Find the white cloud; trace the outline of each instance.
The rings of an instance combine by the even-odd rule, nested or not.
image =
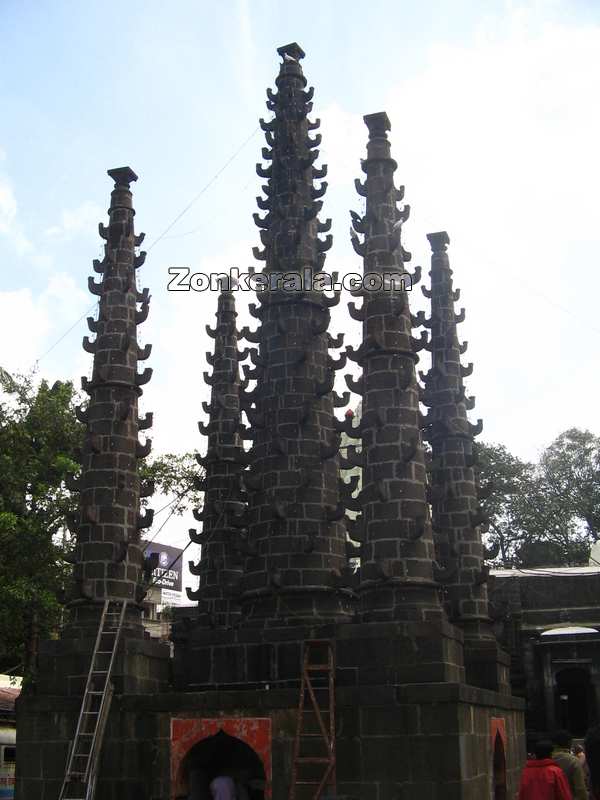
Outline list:
[[[212,372],[206,362],[205,353],[212,350],[214,342],[205,331],[206,324],[213,326],[217,304],[217,293],[212,291],[165,292],[162,286],[154,288],[148,321],[137,330],[141,340],[154,343],[150,364],[156,367],[155,376],[143,399],[147,409],[154,411],[156,452],[202,449],[204,444],[197,428],[197,421],[205,417],[200,402],[210,399],[210,388],[203,382],[203,371]],[[238,242],[216,257],[211,255],[200,260],[191,270],[209,274],[228,270],[232,266],[247,265],[253,242]],[[248,315],[247,302],[255,302],[255,298],[247,292],[238,291],[236,295],[237,323],[238,329],[246,325],[256,328],[256,320]],[[168,278],[165,271],[165,286]]]
[[[13,188],[9,180],[4,176],[0,176],[0,235],[9,240],[19,256],[33,252],[33,245],[25,235],[17,218],[17,203]],[[0,150],[0,161],[5,157],[4,151]]]
[[[429,50],[426,68],[417,75],[404,80],[390,90],[386,107],[393,125],[391,135],[393,155],[398,162],[397,184],[406,184],[406,198],[413,212],[404,232],[406,247],[413,252],[413,264],[423,263],[426,285],[429,256],[425,232],[447,229],[452,241],[449,253],[468,318],[460,333],[470,341],[469,358],[477,367],[468,387],[478,397],[477,416],[484,416],[486,438],[502,441],[520,454],[531,457],[563,429],[572,425],[597,427],[595,399],[600,391],[600,381],[589,367],[597,358],[596,298],[600,288],[594,257],[600,247],[596,191],[600,178],[600,162],[594,156],[600,136],[600,108],[589,100],[600,93],[600,28],[537,23],[535,11],[516,9],[500,34],[494,20],[480,30],[471,46],[436,45]],[[362,177],[358,159],[364,155],[367,131],[360,117],[335,106],[323,112],[324,157],[330,164],[329,202],[345,196],[348,207],[360,208],[360,199],[348,190],[354,177]],[[338,240],[347,238],[343,215],[329,263],[339,263],[338,252],[349,253]],[[410,300],[415,307],[424,306],[418,290]],[[568,389],[586,386],[585,392]]]
[[[0,292],[0,365],[9,370],[24,372],[28,371],[34,363],[60,336],[77,315],[82,313],[90,298],[74,282],[71,277],[63,273],[57,273],[51,277],[44,290],[36,294],[29,288]],[[57,377],[65,378],[64,367],[49,359],[43,366],[44,374],[58,372]]]
[[[237,37],[231,52],[233,62],[237,77],[242,90],[242,95],[246,103],[251,107],[255,100],[257,87],[256,54],[256,48],[252,23],[252,10],[249,0],[237,0],[236,7],[237,31]]]
[[[76,208],[62,211],[60,223],[46,229],[45,234],[52,239],[56,240],[67,241],[72,239],[78,235],[83,234],[89,237],[93,236],[95,241],[97,238],[97,223],[105,218],[105,210],[101,208],[98,204],[87,201]]]

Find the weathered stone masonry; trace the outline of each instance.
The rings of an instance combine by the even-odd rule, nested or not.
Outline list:
[[[143,594],[139,528],[151,520],[139,515],[137,459],[149,449],[137,440],[137,392],[149,373],[136,378],[135,326],[147,312],[148,293],[138,293],[134,286],[135,243],[128,170],[117,170],[111,207],[102,285],[92,287],[101,297],[95,356],[82,475],[82,518],[75,560],[79,594],[71,625],[60,640],[44,645],[36,694],[31,690],[19,703],[18,800],[56,800],[102,600],[108,594],[133,601],[115,678],[116,688],[96,800],[174,800],[176,792],[187,791],[189,762],[198,739],[173,742],[174,731],[217,729],[270,731],[270,781],[261,797],[288,798],[304,641],[310,638],[329,639],[336,653],[337,796],[364,800],[441,799],[479,800],[492,796],[492,752],[505,756],[507,797],[515,794],[523,753],[522,702],[512,697],[503,678],[506,661],[489,632],[479,531],[476,524],[477,502],[468,455],[466,417],[458,386],[427,383],[424,399],[435,390],[430,419],[460,418],[462,437],[434,438],[434,493],[439,482],[460,481],[456,508],[435,503],[432,529],[418,404],[423,391],[414,376],[419,350],[428,345],[427,336],[413,336],[422,319],[410,315],[409,293],[400,285],[363,294],[361,308],[352,303],[350,313],[363,322],[363,344],[334,358],[328,350],[342,347],[342,337],[329,334],[330,307],[340,299],[317,290],[259,292],[251,311],[259,327],[237,331],[233,293],[225,288],[219,295],[210,375],[211,397],[200,432],[209,438],[203,457],[205,506],[195,514],[202,527],[189,534],[203,546],[199,563],[191,566],[200,583],[188,593],[199,605],[177,611],[173,629],[174,654],[170,676],[163,647],[142,638],[136,601]],[[268,276],[320,270],[331,243],[330,222],[319,222],[326,167],[316,167],[320,137],[309,117],[312,95],[301,68],[302,48],[293,43],[282,48],[276,93],[267,92],[273,119],[262,123],[267,142],[258,174],[267,179],[256,219],[264,249],[254,249]],[[409,257],[400,240],[409,207],[397,208],[404,190],[395,188],[386,114],[365,116],[369,134],[364,183],[356,186],[367,202],[364,217],[353,213],[354,244],[366,272],[402,274]],[[359,427],[333,413],[350,400],[333,392],[334,374],[350,356],[363,368],[361,378],[348,380],[349,389],[362,393],[363,413]],[[431,327],[434,364],[456,376],[458,361],[442,329]],[[362,465],[363,491],[338,479],[339,467]],[[432,268],[432,291],[449,290],[443,262]],[[341,432],[354,437],[361,448],[338,453]],[[362,565],[356,573],[349,562],[358,554]],[[461,581],[450,580],[454,558]],[[258,347],[239,350],[241,338]],[[446,294],[434,301],[445,310]],[[313,796],[301,789],[298,800]]]

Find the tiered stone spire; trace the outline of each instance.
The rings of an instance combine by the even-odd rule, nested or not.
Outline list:
[[[366,286],[354,293],[363,297],[362,308],[350,303],[351,316],[363,322],[363,341],[357,352],[348,347],[348,356],[362,367],[363,373],[358,382],[346,375],[349,388],[362,394],[362,417],[358,427],[348,417],[345,431],[349,436],[360,439],[362,451],[360,455],[350,446],[344,466],[362,464],[362,489],[355,509],[363,512],[352,527],[351,537],[361,542],[361,568],[360,577],[361,617],[363,621],[442,619],[443,613],[433,572],[434,550],[426,492],[426,473],[419,424],[419,396],[415,373],[416,354],[426,343],[413,338],[411,317],[406,288],[419,279],[420,269],[411,277],[403,265],[410,257],[401,244],[401,225],[409,216],[409,206],[398,209],[397,204],[404,197],[404,188],[395,189],[393,177],[397,164],[391,157],[387,131],[392,127],[385,112],[363,117],[369,131],[366,160],[361,163],[367,182],[356,181],[357,192],[366,199],[366,214],[362,217],[352,212],[354,249],[363,259]],[[360,243],[358,233],[365,235]]]
[[[257,165],[257,174],[268,179],[263,188],[267,198],[256,201],[266,216],[255,215],[265,250],[254,249],[256,258],[266,263],[261,280],[271,279],[271,288],[257,293],[261,306],[250,311],[261,321],[257,332],[244,331],[246,338],[260,346],[251,352],[257,386],[240,398],[251,425],[246,435],[255,442],[250,455],[250,470],[242,477],[249,494],[248,529],[248,556],[245,563],[242,604],[247,625],[317,624],[347,617],[348,593],[341,586],[346,565],[344,511],[338,500],[338,456],[339,436],[335,428],[333,387],[334,371],[345,364],[345,355],[335,362],[328,354],[328,343],[341,347],[341,339],[332,340],[327,331],[330,319],[329,307],[339,302],[339,296],[328,297],[323,291],[297,285],[301,278],[320,270],[332,241],[330,234],[322,241],[317,234],[329,230],[331,223],[317,220],[327,183],[315,187],[314,179],[326,177],[326,167],[315,168],[321,134],[309,135],[320,123],[307,120],[314,89],[309,89],[300,64],[305,52],[295,43],[279,48],[282,61],[276,82],[278,93],[268,92],[268,108],[275,113],[271,122],[260,121],[270,148],[263,149],[263,157],[271,163],[267,168]],[[295,288],[287,280],[285,290],[275,288],[273,281],[293,272]]]
[[[485,519],[479,505],[474,471],[473,437],[482,430],[482,421],[472,426],[467,417],[467,410],[474,408],[474,398],[465,397],[464,377],[471,374],[474,365],[462,366],[460,356],[467,350],[467,343],[458,344],[457,325],[465,319],[464,308],[456,315],[454,305],[461,292],[453,289],[452,272],[446,250],[450,240],[446,232],[427,234],[432,249],[431,272],[431,291],[422,286],[423,295],[431,299],[431,319],[421,318],[425,326],[431,329],[432,368],[425,377],[424,403],[431,408],[424,421],[426,437],[432,447],[431,495],[437,557],[445,569],[444,583],[448,598],[450,617],[462,627],[466,636],[490,635],[486,586],[487,572],[483,562],[483,548],[479,526]]]
[[[77,546],[72,556],[77,589],[70,630],[89,625],[97,630],[99,605],[108,597],[131,600],[127,619],[134,627],[139,624],[139,610],[136,605],[142,598],[143,551],[140,542],[141,530],[152,525],[153,510],[140,513],[140,496],[148,496],[153,491],[150,486],[140,486],[139,461],[150,453],[151,440],[138,441],[138,431],[151,427],[152,413],[138,419],[138,399],[153,373],[149,367],[138,373],[138,361],[148,359],[152,345],[139,348],[137,340],[137,326],[147,318],[150,298],[148,288],[140,292],[136,289],[136,269],[144,263],[146,253],[135,254],[145,235],[134,234],[134,214],[130,185],[138,176],[128,167],[107,171],[116,184],[111,195],[108,227],[99,224],[100,235],[106,241],[103,261],[94,260],[94,269],[102,278],[97,282],[90,276],[88,283],[91,292],[99,297],[98,319],[88,318],[89,329],[96,334],[95,340],[84,337],[83,348],[93,355],[92,379],[82,378],[82,388],[90,395],[86,411],[78,409],[78,417],[86,426],[80,482],[80,512],[75,522]]]
[[[189,563],[191,573],[199,576],[199,587],[194,591],[187,590],[188,597],[199,601],[199,622],[212,627],[230,627],[239,617],[238,594],[245,550],[245,541],[241,529],[245,506],[245,498],[240,485],[240,473],[243,469],[245,458],[240,435],[240,385],[238,360],[245,357],[245,353],[238,353],[237,346],[236,316],[234,295],[228,286],[219,295],[215,329],[206,326],[207,332],[215,341],[213,354],[207,352],[206,359],[213,368],[212,375],[204,374],[205,381],[212,387],[210,404],[203,402],[203,408],[209,416],[208,424],[199,423],[200,432],[208,437],[208,448],[205,456],[197,459],[206,472],[201,485],[204,490],[204,508],[194,512],[195,518],[203,523],[201,533],[193,529],[189,532],[192,541],[202,546],[199,564]]]

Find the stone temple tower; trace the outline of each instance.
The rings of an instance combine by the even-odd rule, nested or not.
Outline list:
[[[194,592],[188,590],[188,597],[199,602],[199,618],[203,625],[210,627],[230,627],[240,616],[238,597],[243,564],[244,542],[237,534],[240,522],[245,510],[245,499],[240,480],[245,461],[241,431],[239,359],[245,355],[239,352],[234,293],[224,289],[219,295],[215,327],[206,326],[206,330],[214,340],[214,352],[206,355],[208,363],[213,367],[212,377],[205,373],[205,380],[211,387],[211,402],[202,404],[209,417],[209,424],[199,423],[200,432],[208,437],[207,452],[197,460],[205,471],[203,508],[194,512],[196,520],[202,523],[202,530],[190,529],[189,534],[192,541],[202,546],[202,557],[198,565],[189,563],[191,573],[199,576],[199,586]]]
[[[467,343],[459,344],[456,327],[465,317],[464,308],[456,315],[454,305],[459,298],[460,290],[454,289],[447,251],[449,239],[446,231],[427,235],[432,249],[431,268],[431,289],[422,288],[425,296],[431,299],[431,318],[421,320],[431,332],[430,350],[433,364],[425,377],[424,403],[431,409],[423,421],[424,431],[432,449],[431,496],[437,555],[443,567],[443,583],[448,603],[449,616],[464,632],[467,681],[493,689],[507,687],[509,661],[499,652],[488,611],[487,578],[480,526],[486,520],[479,505],[474,470],[473,438],[483,427],[480,419],[475,426],[467,419],[467,410],[474,408],[474,398],[466,396],[463,378],[472,373],[473,365],[463,366],[460,357],[467,350]]]
[[[237,356],[251,358],[252,366],[242,365],[247,385],[239,389],[239,406],[249,425],[238,427],[246,446],[233,460],[244,465],[221,500],[227,544],[241,555],[241,577],[228,587],[240,615],[226,627],[217,627],[201,610],[213,591],[201,579],[212,558],[214,484],[207,466],[204,546],[199,565],[200,583],[189,595],[199,603],[199,613],[179,610],[173,632],[175,685],[181,693],[201,692],[201,711],[183,714],[177,729],[197,737],[196,750],[173,744],[179,755],[178,786],[184,786],[191,759],[208,770],[201,729],[251,742],[244,730],[264,730],[269,743],[265,771],[273,797],[289,797],[302,657],[308,639],[327,640],[336,654],[337,795],[347,797],[485,797],[491,789],[493,752],[499,765],[508,762],[508,786],[514,786],[519,765],[519,702],[511,698],[503,676],[504,659],[491,636],[482,600],[474,637],[462,617],[449,616],[452,564],[439,546],[439,505],[431,516],[421,428],[420,398],[431,400],[415,379],[420,350],[432,348],[437,364],[438,332],[415,334],[423,319],[410,313],[410,293],[421,273],[405,271],[410,255],[403,247],[401,233],[410,213],[393,181],[396,166],[388,137],[390,122],[385,113],[367,115],[367,158],[361,163],[367,179],[356,187],[367,203],[364,215],[353,213],[353,246],[363,261],[364,285],[355,292],[362,304],[350,303],[350,315],[363,323],[362,344],[333,359],[327,347],[343,343],[328,332],[329,308],[338,298],[298,280],[323,269],[330,222],[318,222],[324,192],[325,167],[315,168],[320,135],[310,135],[319,123],[309,121],[312,96],[301,67],[304,52],[295,44],[282,47],[276,93],[267,91],[272,120],[261,122],[267,141],[258,175],[266,179],[255,220],[264,246],[253,251],[265,268],[257,277],[257,303],[249,307],[259,326],[238,333],[256,347]],[[453,533],[464,562],[462,596],[484,598],[481,542],[475,517],[468,517],[469,527]],[[363,370],[359,378],[347,377],[348,387],[362,397],[361,423],[334,416],[335,407],[349,404],[332,390],[336,369],[345,365],[347,356]],[[219,385],[217,338],[210,382],[213,391],[208,426],[208,457],[219,441],[214,438],[215,386]],[[338,482],[338,466],[362,466],[362,491],[353,498],[354,483]],[[357,442],[338,455],[341,433]],[[465,678],[465,641],[470,644],[468,667],[474,686]],[[314,788],[297,788],[295,798],[313,797]],[[360,569],[354,572],[349,558],[360,557]],[[471,551],[479,559],[474,569],[466,557]],[[478,653],[486,669],[474,668]]]
[[[143,592],[139,530],[150,518],[139,513],[138,461],[149,449],[138,437],[137,396],[149,373],[136,370],[137,360],[148,353],[137,346],[135,327],[147,311],[148,293],[135,289],[136,246],[129,185],[135,176],[128,170],[111,171],[116,182],[109,215],[101,283],[90,287],[100,294],[94,357],[82,472],[82,511],[74,557],[78,592],[71,623],[61,640],[43,646],[37,695],[26,696],[20,706],[19,800],[51,800],[66,755],[100,602],[108,595],[131,600],[96,800],[175,800],[195,792],[207,798],[210,778],[228,769],[251,781],[252,800],[310,800],[318,785],[297,783],[301,767],[329,766],[326,796],[342,798],[465,800],[514,796],[523,754],[522,701],[512,697],[505,677],[506,657],[497,647],[488,619],[479,513],[471,459],[472,431],[468,424],[455,331],[451,281],[443,237],[432,235],[432,317],[411,314],[410,298],[420,272],[407,273],[404,229],[410,213],[397,186],[386,113],[367,114],[366,180],[355,185],[367,204],[363,214],[353,213],[353,242],[365,275],[349,313],[362,323],[362,344],[334,356],[344,337],[330,335],[330,309],[340,298],[323,280],[326,251],[331,247],[330,221],[320,219],[327,167],[316,165],[321,136],[310,117],[313,97],[301,65],[305,52],[295,43],[280,48],[276,91],[267,90],[270,120],[261,122],[267,143],[257,172],[265,181],[255,217],[262,245],[253,252],[263,269],[255,274],[256,302],[249,305],[257,327],[238,330],[236,312],[244,296],[233,286],[221,286],[205,379],[211,390],[199,431],[206,440],[199,460],[205,501],[190,537],[201,546],[200,560],[189,566],[197,584],[187,589],[192,606],[175,610],[169,676],[161,646],[143,639],[137,603]],[[350,399],[334,392],[335,373],[351,358],[361,372],[346,383],[363,398],[361,422],[335,415]],[[299,708],[300,688],[310,671],[304,659],[316,640],[329,659],[316,664],[314,699],[323,716]],[[423,390],[415,376],[423,349],[431,348],[434,363]],[[362,490],[354,497],[357,480],[340,481],[339,469],[351,465],[362,468]],[[423,433],[433,448],[432,486],[426,476]],[[355,441],[340,454],[341,434]],[[420,413],[420,400],[431,406],[426,418]],[[424,322],[432,337],[414,332]]]
[[[58,797],[65,771],[70,741],[74,733],[105,599],[128,600],[121,642],[112,676],[115,692],[122,697],[155,692],[168,685],[168,646],[149,639],[142,626],[143,572],[142,529],[151,525],[153,511],[140,512],[140,497],[150,495],[153,487],[140,483],[139,461],[150,453],[150,440],[140,441],[137,434],[152,425],[152,414],[138,418],[138,399],[152,374],[150,367],[139,371],[137,363],[149,358],[151,346],[139,347],[136,330],[149,314],[149,290],[137,290],[136,271],[144,262],[146,253],[135,254],[145,235],[135,235],[131,185],[138,177],[128,166],[107,172],[114,182],[107,226],[99,225],[105,253],[103,259],[92,265],[100,279],[88,278],[89,290],[98,297],[98,316],[87,320],[95,339],[83,338],[83,348],[93,355],[92,377],[82,379],[82,387],[89,397],[86,407],[78,409],[78,417],[85,426],[81,473],[75,488],[79,489],[80,511],[72,523],[76,545],[72,553],[74,584],[68,606],[68,620],[60,639],[41,643],[36,683],[25,692],[19,707],[19,764],[16,796],[26,798]],[[107,729],[99,797],[137,786],[142,797],[144,782],[133,761],[149,757],[149,743],[137,742],[122,714],[113,707]],[[123,765],[117,754],[130,747],[132,760]]]

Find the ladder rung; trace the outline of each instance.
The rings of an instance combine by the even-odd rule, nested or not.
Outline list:
[[[318,670],[325,671],[331,671],[331,668],[329,664],[308,664],[307,666],[306,664],[306,669],[312,671]]]
[[[106,600],[104,606],[90,666],[75,736],[70,754],[64,781],[60,794],[60,800],[84,800],[84,798],[70,796],[76,791],[78,795],[83,791],[87,796],[91,787],[86,785],[89,773],[94,770],[102,740],[103,729],[101,724],[106,700],[110,700],[110,687],[109,680],[127,606],[127,600]],[[102,697],[98,710],[87,709],[94,697]],[[96,668],[99,663],[98,658],[105,656],[110,657],[105,669]],[[89,722],[84,722],[85,717],[96,718]],[[81,784],[81,786],[68,786],[72,783]],[[73,764],[79,764],[76,768],[72,770]],[[92,730],[83,730],[83,728],[92,728]],[[98,746],[94,749],[96,740]]]
[[[306,764],[311,763],[315,764],[320,763],[328,763],[326,764],[332,763],[332,759],[328,757],[296,757],[296,763],[301,763]]]
[[[316,786],[320,783],[318,780],[312,781],[303,781],[295,780],[294,785],[297,786]]]

